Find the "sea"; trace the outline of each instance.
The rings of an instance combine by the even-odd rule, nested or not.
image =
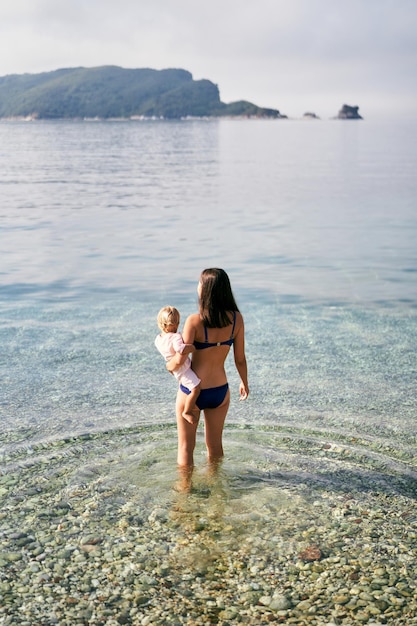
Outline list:
[[[317,511],[326,493],[337,500],[356,497],[365,503],[375,492],[408,507],[417,497],[416,425],[417,407],[417,123],[413,120],[219,120],[65,121],[1,121],[0,126],[0,478],[1,524],[10,523],[8,511],[23,522],[30,510],[32,528],[37,522],[36,504],[45,492],[50,501],[71,503],[71,492],[87,490],[89,503],[107,489],[116,494],[106,502],[117,511],[130,501],[145,522],[155,509],[168,509],[176,495],[175,383],[154,346],[157,310],[170,303],[181,311],[181,323],[197,309],[197,282],[204,267],[224,267],[245,321],[250,393],[247,401],[239,402],[239,383],[231,352],[226,364],[231,391],[231,402],[224,433],[225,458],[221,469],[223,503],[230,515],[227,534],[246,532],[233,527],[233,509],[256,518],[268,504],[297,497]],[[203,420],[197,436],[195,468],[197,518],[208,492]]]

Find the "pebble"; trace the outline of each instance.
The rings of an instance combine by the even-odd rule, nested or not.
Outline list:
[[[286,596],[282,595],[274,595],[269,605],[269,608],[274,611],[281,611],[289,609],[292,605],[291,602]]]
[[[98,485],[93,482],[79,490],[62,489],[58,497],[53,490],[41,491],[34,485],[28,485],[37,501],[28,502],[22,514],[22,500],[3,499],[0,539],[0,624],[58,624],[62,626],[117,626],[124,623],[133,626],[191,626],[282,623],[300,626],[350,626],[354,623],[395,626],[417,625],[416,559],[411,557],[415,552],[414,518],[404,514],[414,508],[414,502],[404,497],[359,492],[349,497],[324,491],[310,500],[302,490],[283,490],[280,497],[268,486],[238,498],[228,498],[227,491],[220,497],[207,487],[194,494],[170,494],[168,501],[149,504],[138,498],[133,490],[124,494],[116,487]]]

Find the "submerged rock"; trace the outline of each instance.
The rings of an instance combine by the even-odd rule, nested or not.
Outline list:
[[[291,602],[286,595],[280,594],[274,594],[274,596],[269,604],[269,609],[276,611],[284,611],[289,609],[293,606]]]
[[[304,550],[298,555],[300,560],[304,561],[305,562],[309,562],[321,560],[323,557],[322,551],[315,545],[311,545]]]

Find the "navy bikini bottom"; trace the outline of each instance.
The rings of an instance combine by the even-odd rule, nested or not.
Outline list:
[[[225,398],[228,391],[229,387],[228,383],[217,387],[204,389],[201,390],[197,399],[196,403],[197,407],[201,410],[208,409],[212,409],[216,408],[222,404]],[[188,395],[191,393],[189,389],[181,384],[180,383],[180,388],[182,392]]]

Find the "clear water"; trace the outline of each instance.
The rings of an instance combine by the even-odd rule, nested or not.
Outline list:
[[[246,406],[234,404],[228,420],[256,428],[262,421],[275,426],[289,421],[294,429],[320,419],[336,430],[368,430],[371,424],[413,435],[416,331],[416,259],[417,197],[415,128],[404,123],[372,124],[285,122],[193,122],[159,123],[1,123],[1,259],[2,427],[11,433],[28,428],[39,438],[155,422],[171,424],[175,391],[152,346],[156,311],[168,301],[179,306],[184,317],[196,308],[196,282],[201,268],[220,265],[228,271],[246,321],[252,395]]]
[[[415,124],[398,121],[383,123],[364,122],[224,121],[66,123],[0,123],[0,281],[1,455],[0,495],[10,507],[8,485],[32,485],[41,490],[48,475],[53,496],[63,497],[70,485],[89,484],[93,493],[112,483],[147,510],[170,501],[176,476],[175,387],[153,345],[158,308],[168,303],[178,306],[184,317],[196,309],[196,285],[202,268],[219,265],[227,270],[246,323],[251,394],[247,403],[238,403],[238,382],[229,358],[232,401],[225,432],[225,471],[231,506],[244,501],[246,510],[258,511],[266,493],[278,501],[284,492],[300,491],[307,500],[324,491],[335,494],[383,492],[391,497],[416,497],[417,205],[417,149]],[[197,472],[204,473],[205,455],[201,425],[196,454]]]

